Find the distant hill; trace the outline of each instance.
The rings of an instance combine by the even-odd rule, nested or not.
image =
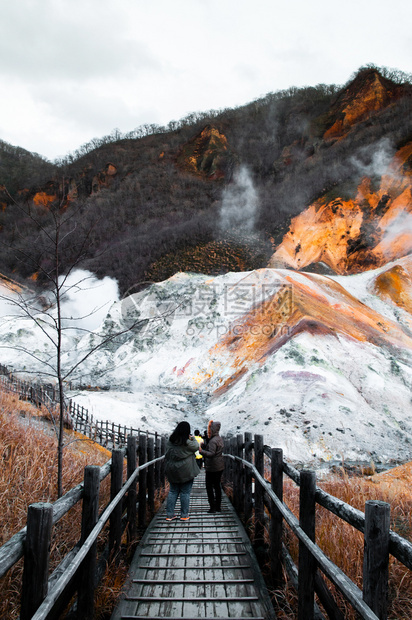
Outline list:
[[[32,153],[20,147],[13,146],[0,139],[0,185],[5,186],[9,192],[13,194],[17,193],[20,189],[27,187],[32,187],[37,184],[41,184],[58,173],[58,167],[36,153]],[[3,201],[3,206],[8,203]]]
[[[394,222],[407,221],[412,208],[411,192],[412,88],[410,76],[369,65],[360,69],[344,86],[320,85],[275,92],[239,108],[193,114],[167,127],[148,126],[124,136],[116,134],[80,147],[75,154],[55,163],[0,141],[0,271],[13,279],[42,278],[42,270],[52,269],[43,250],[45,236],[51,228],[50,213],[72,213],[79,241],[88,234],[81,265],[99,275],[116,277],[123,293],[145,280],[164,280],[180,270],[216,274],[232,271],[246,271],[271,264],[303,269],[310,265],[342,273],[361,271],[383,263],[387,254],[377,247],[384,241],[390,245]],[[397,240],[397,250],[387,252],[393,258],[411,251],[412,243]],[[75,249],[69,244],[63,248],[61,271],[69,266]],[[41,265],[40,273],[33,273],[35,264]]]

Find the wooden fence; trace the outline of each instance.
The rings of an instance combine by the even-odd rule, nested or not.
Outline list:
[[[362,618],[370,620],[387,620],[389,553],[412,571],[412,543],[389,529],[390,505],[379,501],[367,501],[364,513],[337,499],[316,486],[316,474],[310,470],[299,471],[283,461],[283,450],[264,446],[263,436],[246,433],[225,441],[225,453],[228,461],[224,479],[233,485],[233,504],[247,526],[254,522],[253,538],[256,547],[265,548],[264,531],[268,526],[269,536],[268,557],[270,561],[272,583],[274,588],[282,587],[283,564],[298,593],[298,620],[310,620],[324,617],[315,603],[315,591],[327,615],[334,620],[344,620],[344,616],[338,607],[322,576],[321,571],[331,581]],[[317,503],[364,534],[363,592],[323,553],[315,543],[315,511]],[[284,474],[292,479],[299,487],[300,506],[298,519],[283,501],[283,488]],[[299,562],[296,568],[284,542],[283,535],[285,523],[299,540]],[[265,469],[270,471],[270,482],[264,478]]]
[[[116,562],[120,548],[123,533],[126,529],[128,541],[133,541],[136,537],[137,527],[142,528],[146,526],[147,515],[153,515],[155,510],[155,490],[164,487],[165,478],[163,462],[166,442],[165,438],[154,439],[143,434],[138,438],[130,435],[127,440],[127,450],[114,450],[110,461],[101,467],[88,465],[84,471],[84,481],[54,503],[38,503],[28,506],[27,525],[0,548],[0,577],[4,576],[20,558],[24,557],[24,566],[22,582],[20,620],[34,620],[57,619],[76,591],[77,617],[86,620],[93,618],[95,588],[97,575],[101,578],[107,563],[107,558]],[[49,552],[53,526],[82,499],[81,536],[79,542],[64,558],[49,578]],[[100,515],[98,514],[100,482],[111,473],[110,502]],[[108,545],[101,557],[97,557],[97,537],[109,521]],[[123,471],[125,454],[127,458],[127,481],[123,485]]]
[[[20,379],[15,376],[5,367],[0,364],[0,383],[3,388],[14,393],[18,394],[21,399],[33,402],[36,406],[40,407],[43,405],[50,408],[55,409],[57,402],[57,392],[55,387],[51,386],[45,386],[41,384],[34,384]]]
[[[76,403],[72,400],[69,400],[64,416],[65,426],[79,432],[108,449],[112,449],[126,447],[128,436],[138,436],[144,432],[148,436],[152,436],[156,439],[159,434],[148,431],[143,431],[139,428],[118,424],[104,420],[95,419],[93,415],[89,413],[88,409]],[[45,406],[51,415],[55,415],[59,408],[58,401],[58,390],[53,386],[46,386],[42,384],[35,384],[20,379],[14,375],[4,366],[0,364],[0,385],[5,389],[18,395],[20,399],[30,401],[38,407]]]
[[[72,428],[100,444],[101,445],[110,449],[114,447],[126,447],[128,436],[139,436],[143,433],[147,435],[156,438],[159,434],[148,431],[143,431],[139,428],[135,428],[131,426],[116,424],[112,422],[94,419],[93,415],[89,413],[87,409],[70,400],[68,407],[68,414],[71,420]]]
[[[275,588],[282,587],[283,565],[298,593],[298,620],[310,620],[324,617],[315,603],[315,592],[329,618],[333,620],[345,620],[321,573],[331,581],[362,618],[370,620],[387,620],[389,553],[412,571],[412,543],[390,530],[390,506],[384,502],[367,501],[363,513],[317,487],[315,471],[307,470],[298,471],[283,460],[282,450],[265,446],[263,436],[246,433],[225,441],[226,468],[225,480],[233,486],[233,504],[247,526],[254,524],[252,535],[256,547],[265,548],[265,527],[269,532],[268,556],[270,560],[272,581]],[[101,468],[91,466],[86,469],[83,483],[52,504],[36,504],[29,507],[27,526],[0,548],[0,578],[24,555],[25,565],[23,580],[21,620],[56,618],[67,593],[78,587],[77,603],[81,618],[91,618],[94,568],[96,561],[96,538],[109,519],[110,524],[109,545],[111,554],[116,555],[121,540],[122,506],[123,498],[127,495],[127,514],[125,522],[131,537],[135,527],[137,505],[139,527],[145,527],[146,511],[154,512],[154,489],[164,485],[164,469],[161,465],[165,448],[165,439],[108,422],[93,420],[86,409],[71,402],[69,412],[75,429],[105,446],[127,446],[128,480],[122,488],[123,450],[113,450],[112,461]],[[317,503],[364,534],[363,587],[362,591],[329,559],[315,543],[315,513]],[[82,536],[79,544],[48,579],[48,548],[52,526],[83,498]],[[283,501],[284,474],[300,487],[299,520]],[[97,515],[99,482],[111,472],[111,502],[101,516]],[[299,541],[299,560],[296,568],[283,539],[284,524],[288,526]],[[1,379],[17,393],[33,398],[33,386],[10,377]],[[139,444],[139,466],[136,470],[136,449]],[[136,483],[139,479],[139,497],[136,505]],[[41,391],[36,394],[44,402],[46,392]],[[265,478],[265,470],[270,472],[270,481]],[[82,579],[75,579],[81,571]],[[37,565],[41,557],[41,570]],[[35,557],[36,571],[32,566]]]

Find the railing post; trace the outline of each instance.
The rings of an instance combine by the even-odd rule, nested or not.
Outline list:
[[[363,566],[363,599],[381,620],[387,620],[388,579],[389,563],[389,541],[390,519],[390,505],[384,502],[376,500],[368,500],[365,505],[364,559]]]
[[[155,465],[155,489],[159,490],[161,486],[161,463],[159,460]],[[156,432],[155,441],[155,458],[157,459],[161,457],[161,441]]]
[[[148,502],[148,508],[152,516],[155,510],[154,501],[154,492],[155,488],[154,481],[154,465],[150,465],[148,469],[147,478]],[[155,454],[154,445],[154,437],[149,437],[147,444],[147,456],[148,462],[154,460],[154,452]]]
[[[244,520],[246,528],[250,528],[250,523],[251,523],[253,507],[252,488],[252,478],[253,478],[251,470],[247,467],[245,467],[245,482],[244,487],[245,491],[244,498]],[[245,436],[245,443],[244,454],[246,462],[252,463],[253,445],[253,438],[252,433],[246,431]]]
[[[283,581],[283,575],[281,559],[282,541],[282,516],[273,501],[271,504],[270,535],[270,555],[272,579],[274,584],[275,589],[279,589]],[[272,448],[271,453],[271,486],[272,490],[281,502],[283,502],[283,450],[278,448]]]
[[[238,513],[242,513],[244,506],[244,467],[243,463],[239,461],[237,469],[237,492],[238,496],[237,509]],[[242,434],[238,434],[236,438],[237,442],[236,449],[236,455],[241,458],[243,458],[244,438]]]
[[[225,483],[229,484],[233,483],[232,475],[233,467],[233,462],[231,458],[225,460],[225,466],[223,474],[223,479]],[[231,442],[230,438],[224,437],[224,453],[230,455],[232,454],[231,447]]]
[[[81,530],[81,543],[82,545],[98,521],[99,509],[100,469],[98,466],[86,466],[84,470],[84,485]],[[78,617],[87,620],[92,620],[94,615],[94,598],[97,543],[94,543],[82,564],[80,571],[78,583],[78,602],[77,606],[78,612]]]
[[[238,493],[238,469],[239,465],[237,461],[231,459],[231,480],[233,492],[233,498],[232,503],[237,513],[238,511],[238,506],[239,502]],[[237,441],[236,437],[231,437],[230,442],[230,454],[236,457],[237,453]]]
[[[145,469],[139,473],[138,507],[138,520],[139,528],[145,527],[146,523],[146,511],[147,499],[146,495],[147,491],[147,469]],[[147,462],[147,436],[143,433],[139,435],[139,446],[138,451],[139,459],[138,463],[139,467],[143,465]]]
[[[120,501],[110,516],[109,541],[109,552],[113,558],[117,558],[120,549],[122,532],[121,522],[122,518],[122,503]],[[112,453],[111,478],[111,502],[121,490],[123,481],[123,467],[124,455],[122,450],[113,450]]]
[[[160,481],[163,488],[165,487],[165,461],[164,458],[161,462],[160,471]],[[164,456],[166,452],[166,437],[162,435],[161,440],[161,456]]]
[[[313,620],[314,616],[314,590],[316,566],[316,561],[303,543],[299,541],[299,561],[298,584],[298,620]],[[315,511],[316,475],[314,471],[308,470],[302,470],[300,473],[300,496],[299,517],[300,525],[304,531],[312,541],[315,541]]]
[[[130,487],[128,492],[127,503],[127,537],[129,542],[135,539],[136,535],[136,520],[137,482]],[[136,436],[130,435],[127,438],[127,478],[129,479],[136,469],[137,455],[136,453],[137,449],[137,440]]]
[[[256,547],[263,546],[264,542],[264,491],[260,484],[255,479],[254,499],[255,497],[255,531],[254,542]],[[254,435],[255,466],[258,472],[263,476],[264,474],[264,443],[262,435]]]
[[[27,523],[27,530],[25,548],[20,617],[21,620],[29,620],[47,595],[48,589],[48,579],[50,544],[51,539],[53,512],[53,506],[48,503],[35,503],[28,506]]]

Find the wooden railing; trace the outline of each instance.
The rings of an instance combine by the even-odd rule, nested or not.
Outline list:
[[[0,383],[3,388],[14,393],[18,394],[21,399],[30,401],[39,407],[43,405],[55,409],[57,402],[57,397],[56,390],[53,386],[48,387],[41,384],[36,384],[28,382],[18,378],[8,371],[6,367],[0,365]]]
[[[103,446],[110,449],[114,447],[124,447],[127,443],[127,438],[131,435],[139,435],[144,432],[148,436],[152,436],[156,438],[158,435],[149,431],[143,431],[139,428],[118,424],[104,420],[94,419],[94,416],[84,407],[70,401],[68,408],[68,413],[73,429],[79,432]]]
[[[298,593],[298,620],[310,620],[324,617],[315,603],[315,591],[329,619],[345,620],[322,576],[323,572],[361,617],[370,620],[386,620],[387,614],[389,553],[412,571],[412,543],[389,529],[390,505],[383,502],[367,501],[363,513],[317,487],[315,471],[306,470],[299,471],[284,461],[282,450],[265,446],[263,436],[247,433],[225,440],[226,471],[225,480],[233,486],[233,503],[248,529],[253,522],[252,536],[256,547],[265,548],[265,528],[269,531],[269,554],[272,582],[276,589],[282,586],[283,566]],[[108,422],[95,421],[86,409],[71,402],[70,415],[75,429],[105,446],[127,446],[127,482],[122,488],[123,450],[113,450],[112,460],[102,467],[86,467],[84,481],[53,504],[35,504],[29,507],[27,525],[0,548],[0,578],[21,558],[25,557],[20,620],[57,618],[63,602],[78,587],[77,606],[82,619],[92,618],[97,536],[109,520],[109,549],[111,556],[117,556],[123,527],[127,527],[130,540],[135,534],[137,510],[139,527],[146,526],[146,511],[154,513],[154,489],[164,485],[164,465],[165,439]],[[315,543],[315,513],[317,503],[364,534],[363,587],[362,591],[333,563]],[[48,548],[52,527],[83,498],[82,534],[78,544],[48,579]],[[284,474],[300,486],[299,520],[283,501]],[[97,512],[99,484],[111,472],[111,502],[99,517]],[[299,540],[299,561],[296,567],[283,539],[284,523]],[[16,392],[31,398],[30,385],[10,377],[3,381]],[[126,495],[127,511],[123,519],[123,501]],[[139,466],[136,470],[136,456],[137,444],[139,449]],[[136,484],[139,480],[139,495],[136,503]],[[270,480],[265,479],[265,470],[270,472]],[[31,565],[36,557],[36,569]],[[45,392],[38,392],[43,400]]]
[[[143,432],[148,436],[152,436],[156,439],[159,434],[148,431],[143,431],[139,428],[118,424],[104,420],[94,418],[93,414],[89,413],[88,409],[76,403],[70,399],[64,414],[64,420],[65,426],[79,432],[108,449],[126,447],[127,439],[130,435],[138,436]],[[58,390],[54,387],[25,381],[15,376],[4,366],[0,364],[0,385],[6,390],[18,395],[20,399],[30,401],[38,407],[45,406],[51,415],[55,415],[58,410]]]
[[[164,487],[165,480],[163,462],[166,442],[164,437],[156,440],[142,433],[140,437],[129,436],[127,440],[127,450],[114,450],[110,461],[101,467],[88,465],[84,471],[84,481],[54,503],[38,503],[28,506],[27,525],[0,548],[0,577],[4,576],[20,558],[24,557],[24,565],[21,592],[20,620],[34,620],[57,619],[77,590],[77,617],[86,620],[93,618],[95,585],[97,573],[101,578],[108,559],[116,562],[120,549],[122,535],[126,529],[129,542],[136,538],[137,527],[142,528],[146,527],[147,513],[155,514],[155,490]],[[79,542],[65,557],[49,578],[49,551],[53,526],[81,500],[82,504],[81,536]],[[111,473],[110,502],[100,515],[98,514],[100,482]],[[101,557],[97,557],[97,537],[109,521],[108,545]],[[123,484],[124,456],[127,456],[127,481]]]
[[[298,620],[310,620],[324,617],[315,603],[315,591],[329,618],[336,620],[344,620],[344,616],[326,585],[321,573],[325,574],[362,618],[370,620],[387,620],[389,554],[393,555],[410,570],[412,570],[412,543],[390,530],[390,505],[379,501],[367,501],[364,513],[337,499],[316,486],[316,476],[314,471],[308,470],[299,471],[283,461],[283,450],[264,446],[263,436],[246,433],[225,441],[226,465],[225,480],[233,485],[233,504],[247,525],[254,523],[254,530],[251,534],[257,547],[265,548],[264,531],[268,526],[269,536],[268,554],[270,561],[272,582],[275,588],[282,587],[282,564],[298,592]],[[362,591],[336,566],[315,543],[315,513],[316,503],[322,506],[364,534],[363,590]],[[283,501],[283,478],[285,474],[299,486],[299,520]],[[283,540],[283,524],[287,524],[299,541],[299,561],[296,567]],[[264,478],[265,469],[270,471],[270,481]]]

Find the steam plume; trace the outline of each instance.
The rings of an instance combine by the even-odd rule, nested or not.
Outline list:
[[[224,190],[220,215],[220,229],[225,230],[230,229],[249,233],[253,232],[258,204],[258,195],[253,183],[251,175],[246,166],[241,166],[234,176],[234,181],[229,187]]]
[[[362,175],[372,177],[376,176],[380,177],[388,172],[388,167],[393,157],[395,152],[389,138],[382,138],[377,144],[373,145],[373,152],[371,152],[371,145],[360,150],[357,156],[353,156],[351,159],[352,164],[357,168]]]
[[[90,272],[85,270],[76,270],[71,273],[64,282],[64,275],[60,280],[60,284],[64,283],[62,290],[62,313],[66,326],[90,330],[94,330],[98,328],[104,319],[111,305],[119,299],[119,293],[117,281],[107,276],[100,280]]]

